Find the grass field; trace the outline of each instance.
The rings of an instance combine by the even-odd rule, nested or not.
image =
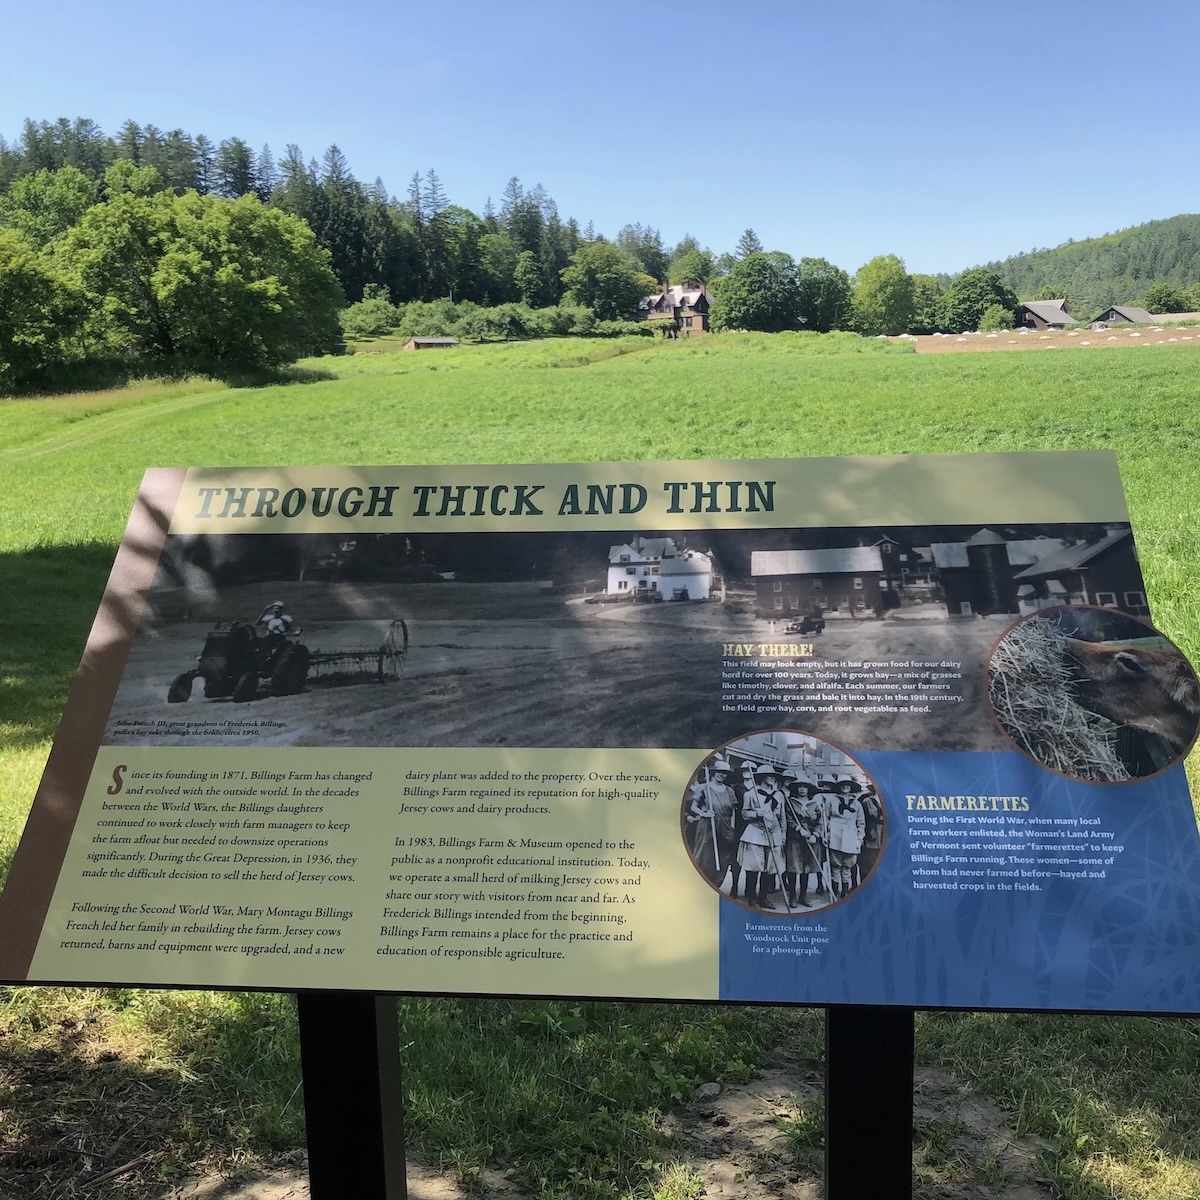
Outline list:
[[[1088,448],[1118,450],[1155,620],[1193,659],[1200,658],[1198,409],[1196,350],[1182,343],[1090,354],[915,354],[903,344],[803,335],[726,335],[690,342],[562,340],[415,354],[382,352],[306,362],[282,385],[234,389],[204,381],[140,385],[112,392],[0,402],[0,794],[0,870],[14,848],[138,482],[146,466],[347,463],[533,462]],[[745,1077],[759,1048],[798,1038],[819,1044],[816,1016],[742,1010],[412,1001],[403,1010],[413,1142],[473,1180],[484,1161],[508,1161],[535,1192],[602,1197],[672,1193],[658,1111],[706,1079]],[[101,1121],[126,1132],[129,1160],[145,1145],[165,1148],[144,1160],[142,1182],[169,1177],[196,1160],[233,1161],[294,1143],[302,1135],[290,1009],[276,997],[31,990],[11,994],[0,1011],[0,1172],[17,1170],[46,1197],[56,1145]],[[1200,1195],[1199,1027],[1192,1021],[981,1015],[928,1015],[919,1022],[920,1054],[998,1099],[1017,1128],[1048,1139],[1044,1170],[1068,1200],[1113,1196],[1165,1200]],[[123,1096],[127,1115],[145,1111],[135,1134],[119,1124]],[[55,1079],[58,1111],[37,1085]]]

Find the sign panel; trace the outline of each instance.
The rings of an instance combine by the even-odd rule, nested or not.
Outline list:
[[[1195,737],[1200,701],[1192,668],[1152,624],[1114,456],[1092,452],[724,462],[154,471],[147,474],[0,906],[0,978],[17,981],[1172,1012],[1200,1012],[1200,846],[1181,761]]]

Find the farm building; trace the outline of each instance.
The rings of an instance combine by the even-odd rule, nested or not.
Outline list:
[[[765,615],[811,612],[816,607],[825,612],[859,616],[885,607],[884,596],[890,591],[880,546],[846,547],[806,550],[778,550],[752,551],[751,574],[756,583],[757,609]]]
[[[1140,307],[1132,306],[1125,306],[1115,305],[1105,309],[1092,323],[1110,325],[1116,323],[1155,324],[1157,319]]]
[[[1161,325],[1171,323],[1200,323],[1200,312],[1181,312],[1175,313],[1152,314],[1152,319],[1155,324]]]
[[[1020,326],[1035,329],[1063,328],[1079,323],[1067,311],[1065,298],[1042,301],[1032,301],[1023,303],[1018,310],[1018,322]]]
[[[963,542],[934,542],[930,547],[933,561],[949,615],[1019,613],[1017,572],[1064,548],[1062,539],[1042,538],[1023,540],[1007,540],[992,530],[984,528]]]
[[[1105,607],[1117,607],[1136,616],[1149,617],[1149,612],[1132,534],[1127,526],[1109,530],[1099,540],[1066,546],[1038,560],[1014,576],[1020,611],[1026,612],[1056,604],[1087,604]]]
[[[452,348],[460,344],[458,339],[451,337],[412,337],[403,346],[403,350],[419,350],[435,348]]]
[[[713,570],[711,555],[697,550],[680,549],[671,537],[651,538],[636,536],[631,542],[612,546],[609,552],[609,565],[606,591],[610,595],[624,595],[639,591],[656,591],[667,600],[707,600],[711,594]]]
[[[643,297],[639,304],[637,315],[638,320],[659,321],[673,321],[681,334],[686,337],[699,335],[708,331],[710,303],[705,284],[699,281],[689,280],[679,284],[670,286],[664,285],[661,293]]]
[[[931,576],[932,560],[928,547],[916,547],[907,540],[901,540],[885,534],[873,544],[880,552],[885,577],[890,588],[897,589],[912,583],[929,582]]]

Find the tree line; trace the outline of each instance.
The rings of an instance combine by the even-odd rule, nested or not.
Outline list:
[[[561,213],[545,189],[510,177],[496,206],[489,197],[480,214],[451,202],[435,170],[413,173],[402,196],[392,195],[380,179],[364,186],[336,144],[317,161],[290,144],[281,158],[235,137],[221,141],[129,121],[112,137],[82,118],[25,124],[15,144],[0,138],[0,389],[67,382],[80,363],[217,371],[269,368],[298,356],[335,350],[342,334],[453,334],[477,340],[567,333],[613,335],[652,330],[632,323],[642,298],[668,283],[704,283],[716,329],[851,329],[871,335],[1011,327],[1017,310],[1017,258],[950,277],[910,274],[895,254],[875,257],[853,276],[826,260],[766,250],[750,228],[731,251],[715,253],[689,234],[672,247],[648,224],[626,224],[611,240]],[[1188,218],[1176,218],[1147,235],[1173,291],[1147,294],[1157,312],[1200,308],[1200,287],[1188,283],[1200,270],[1200,250],[1188,257]],[[1079,315],[1078,294],[1050,281],[1049,265],[1065,247],[1042,254],[1041,285],[1028,298],[1068,295]],[[1128,274],[1131,239],[1118,234]]]

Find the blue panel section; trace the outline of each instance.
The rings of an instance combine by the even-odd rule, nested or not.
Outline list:
[[[751,912],[723,898],[720,904],[720,993],[721,999],[987,1008],[1136,1010],[1154,1012],[1200,1012],[1200,842],[1182,765],[1150,780],[1119,785],[1080,784],[1051,774],[1017,753],[859,752],[855,756],[873,775],[888,806],[888,840],[875,874],[840,905],[803,916]],[[912,819],[930,815],[908,796],[1027,797],[1030,811],[981,821],[979,838],[955,837],[956,849],[928,854],[931,826]],[[951,858],[1004,858],[1004,866],[980,863],[947,864]],[[1103,878],[1060,878],[1059,870],[1103,872]],[[1083,856],[1103,860],[1087,867],[1048,860]],[[1104,851],[1063,852],[1064,839],[1073,845],[1104,846]],[[1021,841],[1040,849],[1015,853],[996,848]],[[1067,840],[1052,834],[1039,843],[1034,831],[1066,831]],[[1016,881],[986,872],[1030,871]],[[1013,863],[1013,857],[1041,859],[1036,865]],[[915,881],[946,885],[917,890]],[[949,875],[958,868],[983,875]]]

